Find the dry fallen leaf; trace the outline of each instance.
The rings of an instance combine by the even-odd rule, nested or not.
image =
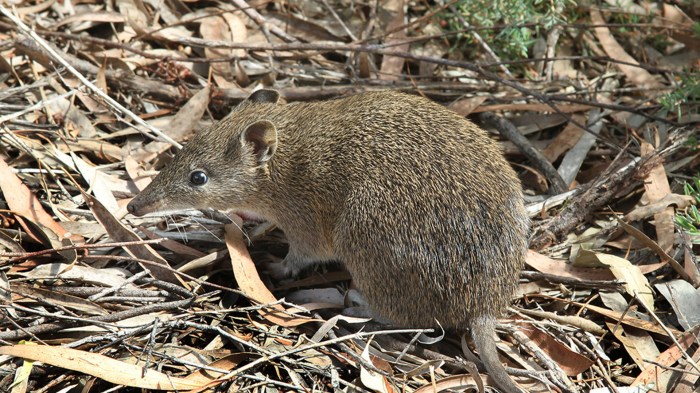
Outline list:
[[[645,385],[651,382],[654,382],[659,375],[669,371],[668,367],[670,367],[679,360],[683,356],[682,351],[686,351],[697,339],[698,331],[700,331],[700,326],[696,326],[693,330],[687,332],[677,339],[682,348],[680,348],[676,345],[673,345],[653,360],[658,364],[651,364],[641,372],[631,384],[631,386],[636,386]],[[666,391],[665,389],[658,391]]]
[[[222,16],[209,16],[201,20],[200,27],[200,33],[203,39],[207,40],[228,41],[232,41],[233,37],[228,24]],[[212,62],[210,65],[213,79],[216,81],[217,86],[224,89],[229,88],[236,88],[237,86],[234,82],[234,76],[232,67],[230,62]],[[233,49],[219,48],[210,48],[208,47],[204,49],[206,57],[213,60],[231,57],[233,53]]]
[[[527,336],[553,360],[557,363],[562,370],[569,376],[575,376],[583,372],[593,365],[594,361],[579,353],[575,352],[548,334],[532,326],[523,326],[520,330]]]
[[[679,209],[683,209],[690,206],[695,203],[695,198],[691,195],[684,195],[671,193],[658,200],[647,205],[636,208],[627,213],[624,217],[624,220],[628,222],[642,220],[663,211],[672,205],[674,205]]]
[[[116,360],[100,354],[82,351],[70,348],[41,345],[15,345],[0,347],[0,354],[33,360],[70,370],[76,371],[102,379],[115,384],[144,389],[173,390],[179,391],[197,389],[203,387],[202,383],[183,378],[174,377],[148,368],[145,373],[143,367]]]
[[[228,249],[235,278],[241,290],[251,299],[261,304],[270,304],[278,301],[260,279],[255,266],[249,255],[240,230],[241,221],[238,219],[238,226],[231,224],[225,225],[225,240]],[[271,308],[278,311],[270,311],[270,308],[264,309],[260,309],[260,314],[271,322],[278,325],[287,327],[296,326],[313,321],[313,319],[293,316],[286,313],[283,306],[279,304],[275,304]]]
[[[66,154],[54,148],[52,154],[67,167],[73,168],[81,174],[83,178],[90,186],[90,190],[99,201],[113,214],[114,214],[120,209],[112,191],[113,185],[119,182],[119,180],[103,172],[93,165],[87,163],[72,152]]]
[[[132,284],[126,284],[127,275],[125,271],[117,268],[107,268],[99,269],[88,266],[73,265],[62,263],[47,263],[39,265],[30,271],[18,273],[17,274],[30,279],[40,280],[38,279],[60,278],[67,279],[81,282],[87,284],[93,284],[106,287],[119,287],[132,288]]]
[[[580,127],[572,122],[570,122],[547,146],[546,148],[542,150],[542,154],[552,163],[556,161],[562,154],[574,147],[584,132]],[[579,114],[572,115],[572,120],[576,121],[579,125],[585,123],[585,117]]]
[[[151,264],[139,263],[145,270],[149,271],[154,278],[168,282],[178,284],[185,286],[181,279],[170,269],[167,261],[160,256],[155,250],[147,244],[136,244],[123,247],[132,257],[155,262]],[[100,222],[112,239],[118,242],[137,242],[141,241],[139,236],[123,224],[111,213],[95,198],[87,194],[82,194],[98,222]]]
[[[62,238],[70,234],[43,209],[40,202],[29,189],[22,182],[1,157],[0,160],[0,188],[8,205],[11,210],[19,215],[24,216],[50,229]],[[73,235],[71,238],[74,242],[83,242],[82,237]]]
[[[689,330],[696,326],[700,325],[700,288],[694,288],[688,281],[678,279],[655,284],[655,288],[660,292],[671,306],[679,323],[685,330]]]
[[[212,363],[207,365],[211,368],[222,370],[232,371],[242,362],[258,359],[260,355],[255,353],[239,352],[238,353],[232,354],[219,359]],[[201,369],[201,370],[194,372],[186,377],[185,379],[204,386],[212,387],[210,383],[218,378],[222,377],[225,373],[218,372],[211,369]]]
[[[140,1],[128,0],[116,0],[116,5],[120,12],[125,18],[127,23],[137,34],[144,35],[148,33],[149,21],[144,5]]]
[[[525,261],[527,265],[540,272],[557,276],[585,280],[614,280],[615,276],[607,269],[595,269],[576,267],[565,261],[553,259],[529,249]]]
[[[614,65],[624,73],[627,79],[639,87],[648,89],[660,87],[660,83],[647,71],[639,66],[629,65],[630,64],[639,64],[634,58],[627,53],[614,37],[608,27],[595,27],[594,32],[604,50],[608,56],[620,62]],[[590,11],[591,23],[595,25],[605,25],[606,23],[598,9],[591,6]]]
[[[360,368],[360,379],[365,387],[377,393],[387,393],[394,392],[393,388],[384,376],[368,369],[361,365]],[[369,352],[369,345],[366,345],[361,355],[364,360],[371,364],[372,362]]]
[[[624,286],[628,294],[633,297],[638,294],[650,310],[654,310],[654,296],[647,278],[643,275],[638,266],[634,265],[625,259],[614,255],[593,252],[585,249],[580,249],[573,264],[580,267],[607,267],[617,279],[624,281]]]
[[[657,243],[667,253],[671,251],[674,243],[674,233],[675,227],[674,220],[675,210],[671,205],[659,212],[654,214],[654,220],[657,236]],[[663,164],[659,162],[649,173],[644,182],[644,186],[650,203],[654,203],[662,200],[667,196],[671,194],[671,190]],[[647,156],[653,153],[655,149],[652,145],[642,140],[641,145],[641,150],[642,156]]]
[[[477,108],[489,97],[485,96],[476,96],[468,98],[461,99],[449,105],[448,108],[454,111],[462,116],[467,116],[473,112]]]
[[[393,30],[403,25],[405,16],[404,11],[404,0],[390,0],[384,2],[379,11],[379,18],[385,20],[391,18],[386,25],[387,32]],[[399,80],[405,61],[403,57],[389,56],[383,56],[380,69],[379,78],[385,80]],[[409,44],[405,44],[393,46],[396,42],[406,41],[406,34],[403,28],[388,35],[385,41],[385,45],[391,45],[396,51],[407,52],[409,48]]]
[[[618,325],[613,322],[605,322],[608,329],[623,346],[631,358],[637,365],[642,370],[646,369],[647,365],[643,360],[654,358],[659,355],[659,350],[649,332],[632,327]]]

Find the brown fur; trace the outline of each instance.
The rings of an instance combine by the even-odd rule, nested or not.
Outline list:
[[[519,181],[497,146],[482,129],[442,106],[422,98],[389,91],[366,93],[325,102],[278,104],[275,91],[256,92],[222,121],[194,137],[148,187],[128,205],[135,215],[162,209],[191,208],[239,209],[255,213],[277,224],[287,235],[291,249],[284,262],[286,271],[293,274],[310,263],[332,260],[343,261],[374,311],[398,324],[414,327],[434,327],[438,321],[444,327],[463,329],[470,327],[484,363],[501,388],[510,393],[518,391],[498,359],[493,338],[495,320],[508,305],[515,288],[525,256],[528,227]],[[188,183],[191,170],[204,169],[210,178],[206,185],[197,187]],[[241,135],[255,122],[256,138]]]

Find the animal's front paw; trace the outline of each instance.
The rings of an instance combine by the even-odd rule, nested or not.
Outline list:
[[[292,278],[296,275],[297,272],[290,265],[286,260],[275,262],[270,262],[265,265],[265,273],[273,279],[279,281]]]

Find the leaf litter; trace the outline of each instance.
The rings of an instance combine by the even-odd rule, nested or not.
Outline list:
[[[684,183],[699,175],[698,124],[699,10],[688,2],[616,2],[580,7],[576,22],[540,24],[534,36],[545,46],[533,51],[541,57],[508,62],[495,53],[485,31],[504,28],[474,25],[453,15],[459,2],[349,2],[344,0],[221,2],[64,2],[19,0],[0,8],[0,224],[0,391],[105,391],[119,386],[126,391],[413,391],[478,390],[491,381],[469,364],[468,344],[451,331],[437,344],[420,344],[419,334],[440,335],[409,327],[394,329],[352,315],[360,309],[349,276],[340,266],[317,268],[292,281],[273,281],[263,269],[286,255],[284,235],[269,224],[237,221],[217,212],[180,212],[135,218],[126,214],[125,205],[194,133],[222,117],[257,86],[276,87],[288,102],[330,98],[367,90],[395,89],[424,95],[476,121],[492,132],[521,176],[533,225],[530,252],[509,314],[500,321],[500,359],[516,372],[516,381],[528,391],[634,391],[687,393],[699,391],[700,275],[697,240],[675,221],[678,213],[690,212],[698,197],[684,193]],[[500,116],[526,137],[509,140],[479,114],[487,112]],[[473,49],[456,51],[457,33],[472,37]],[[561,180],[571,191],[557,194],[551,186]],[[542,152],[540,159],[522,153],[532,147]],[[445,30],[452,17],[460,32]]]

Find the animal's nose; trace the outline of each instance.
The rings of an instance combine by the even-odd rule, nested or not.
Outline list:
[[[132,214],[135,212],[136,208],[133,203],[132,204],[131,202],[127,204],[127,211]]]

